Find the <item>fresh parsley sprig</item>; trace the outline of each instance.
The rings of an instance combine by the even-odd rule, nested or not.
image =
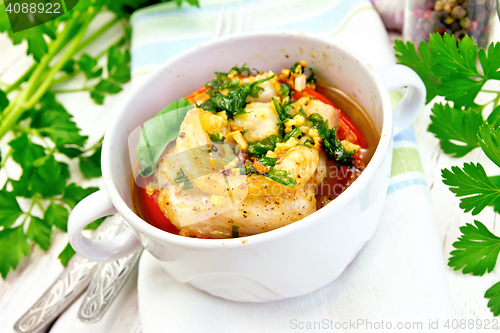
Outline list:
[[[455,157],[462,157],[477,148],[481,148],[485,155],[500,168],[500,91],[484,90],[484,85],[491,80],[500,80],[500,43],[493,43],[486,49],[478,49],[472,38],[466,37],[457,44],[453,36],[447,35],[432,34],[427,42],[421,42],[417,50],[411,42],[396,41],[395,48],[398,60],[416,71],[425,83],[427,90],[427,103],[437,96],[441,96],[450,103],[435,103],[432,109],[431,122],[428,130],[437,137],[444,152]],[[500,176],[488,176],[481,163],[466,163],[461,167],[455,166],[442,170],[443,181],[455,195],[461,198],[460,207],[466,212],[471,211],[473,215],[477,215],[488,206],[492,206],[496,212],[500,212]],[[475,225],[469,224],[459,229],[463,233],[453,245],[456,249],[451,254],[448,265],[456,270],[461,270],[465,274],[482,275],[494,269],[500,250],[500,238],[491,233],[481,222],[475,220]],[[485,292],[485,297],[490,299],[488,305],[495,316],[500,315],[500,282]],[[476,104],[476,97],[483,91],[494,95],[493,100],[485,105]],[[487,119],[483,119],[483,110],[488,106],[494,107]]]
[[[28,46],[25,54],[33,59],[33,65],[14,82],[0,87],[0,140],[4,143],[0,158],[0,169],[6,182],[0,184],[0,273],[4,279],[10,270],[15,269],[23,257],[29,255],[31,242],[37,243],[44,251],[50,247],[52,231],[56,228],[66,232],[68,214],[75,205],[98,188],[84,188],[70,182],[69,160],[75,160],[85,178],[100,177],[101,141],[89,145],[87,136],[83,135],[73,120],[71,113],[84,112],[86,110],[74,110],[70,113],[57,101],[57,94],[86,91],[96,104],[103,104],[106,96],[121,91],[123,84],[130,80],[130,55],[128,49],[131,34],[128,20],[135,9],[165,0],[96,0],[80,0],[74,8],[56,19],[33,28],[13,33],[9,23],[4,2],[0,3],[0,32],[8,35],[14,45],[26,42]],[[122,37],[96,54],[90,55],[84,51],[106,32],[122,26]],[[84,85],[76,89],[63,89],[66,83],[78,76],[85,79]],[[59,257],[65,266],[74,252],[69,243]],[[94,30],[96,16],[105,12],[111,18]],[[21,176],[10,175],[5,167],[16,164],[21,170]],[[21,200],[29,203],[27,208],[18,204]],[[95,229],[101,219],[88,226]],[[191,4],[198,5],[198,0],[185,0]],[[175,0],[179,5],[183,0]]]

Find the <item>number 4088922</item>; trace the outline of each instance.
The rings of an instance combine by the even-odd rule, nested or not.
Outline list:
[[[61,14],[61,4],[57,3],[51,4],[53,3],[9,3],[6,8],[6,12],[11,13],[36,13],[57,14]]]

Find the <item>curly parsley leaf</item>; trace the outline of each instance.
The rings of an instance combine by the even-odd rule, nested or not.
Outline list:
[[[423,40],[418,47],[418,53],[413,43],[409,42],[405,43],[400,40],[395,40],[395,44],[394,48],[396,52],[396,57],[400,63],[413,69],[420,77],[424,83],[427,89],[426,101],[429,102],[437,95],[437,90],[440,78],[436,77],[432,69],[433,61],[431,55],[431,51],[428,45]]]
[[[87,157],[81,157],[79,166],[85,178],[89,179],[90,178],[99,177],[102,175],[101,170],[101,154],[102,148],[100,145],[94,152],[93,154]]]
[[[44,215],[44,219],[48,225],[57,227],[59,229],[66,232],[67,230],[67,224],[69,213],[67,209],[63,206],[52,202],[47,209]]]
[[[472,211],[473,216],[479,214],[486,206],[497,203],[500,196],[500,187],[496,186],[487,175],[481,164],[465,163],[462,169],[457,166],[451,167],[451,171],[447,169],[442,170],[443,183],[450,186],[450,191],[454,193],[458,197],[462,197],[460,207],[466,212]],[[500,211],[500,207],[495,206],[495,210]]]
[[[401,63],[408,66],[416,71],[422,79],[427,89],[427,102],[437,95],[444,96],[446,100],[453,102],[456,108],[472,106],[477,95],[488,80],[500,78],[499,67],[500,43],[490,45],[488,52],[482,49],[478,51],[473,39],[466,36],[458,43],[458,48],[454,37],[447,34],[431,34],[428,43],[420,42],[418,54],[410,41],[406,44],[398,40],[395,44],[396,56]],[[476,65],[477,57],[485,74],[480,72]]]
[[[70,244],[68,243],[61,253],[60,253],[58,257],[60,261],[63,266],[67,266],[67,265],[70,260],[74,255],[76,253]]]
[[[5,279],[10,269],[15,269],[19,263],[23,256],[28,256],[30,249],[30,247],[27,241],[26,235],[24,234],[22,226],[11,229],[7,228],[0,230],[0,258],[3,258],[0,261],[0,272],[1,276]]]
[[[108,55],[108,59],[107,66],[109,77],[112,80],[122,84],[128,82],[130,79],[130,53],[128,50],[122,51],[115,47],[112,47],[109,51]]]
[[[500,168],[500,127],[495,128],[489,125],[485,124],[479,128],[478,139],[479,137],[479,143],[483,151],[491,161],[493,161]]]
[[[15,194],[4,189],[0,191],[0,225],[6,228],[10,227],[23,212],[20,208],[16,198]]]
[[[50,225],[45,221],[37,217],[33,216],[32,215],[27,232],[27,237],[32,240],[36,243],[45,251],[49,249],[51,242],[51,238],[52,230]]]
[[[463,269],[464,274],[473,273],[471,274],[481,276],[487,272],[491,272],[495,266],[500,250],[500,238],[491,233],[480,221],[474,221],[475,226],[468,223],[459,229],[462,233],[457,242],[452,244],[457,249],[452,251],[449,260],[448,265],[456,270]]]
[[[61,201],[62,201],[69,205],[72,210],[75,207],[77,203],[87,196],[97,191],[99,189],[95,187],[83,188],[73,183],[70,183],[66,188],[62,197]]]
[[[441,104],[437,103],[432,107],[431,123],[428,129],[431,132],[440,140],[440,145],[444,152],[455,157],[461,157],[465,155],[475,148],[479,146],[477,135],[478,130],[484,121],[479,110],[471,108],[463,110],[451,107],[449,104]]]
[[[488,306],[493,314],[496,316],[500,315],[500,282],[498,282],[487,290],[484,296],[485,298],[490,299],[488,302]]]
[[[83,54],[78,62],[78,64],[79,68],[83,71],[87,79],[91,79],[96,78],[101,76],[103,72],[103,68],[97,67],[97,60],[86,54]]]
[[[47,93],[42,97],[40,109],[32,112],[32,120],[31,127],[37,129],[42,136],[49,137],[54,143],[58,147],[69,144],[83,147],[88,137],[80,134],[80,130],[72,120],[72,117],[60,103],[56,101],[55,96],[51,93]]]

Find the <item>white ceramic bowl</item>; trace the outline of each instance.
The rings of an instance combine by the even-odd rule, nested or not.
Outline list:
[[[236,301],[267,301],[302,295],[318,289],[337,278],[374,233],[381,215],[391,169],[393,134],[408,126],[424,103],[425,88],[419,77],[409,68],[399,65],[390,66],[376,71],[330,41],[314,36],[296,32],[266,31],[226,37],[204,43],[179,54],[166,62],[142,85],[129,94],[118,109],[106,133],[102,150],[102,172],[106,189],[95,193],[81,201],[71,213],[68,228],[71,244],[77,252],[93,260],[106,261],[122,257],[143,246],[159,261],[164,269],[178,281],[190,284],[213,295]],[[339,88],[357,100],[369,114],[380,134],[380,141],[371,161],[359,178],[341,195],[325,207],[305,218],[289,225],[266,233],[237,239],[194,239],[167,233],[148,224],[132,211],[130,190],[131,168],[127,145],[129,133],[154,115],[167,104],[187,95],[213,77],[215,71],[224,71],[233,66],[248,63],[250,67],[278,72],[299,60],[305,60],[314,68],[318,78]],[[109,241],[94,241],[83,237],[81,232],[85,225],[97,218],[118,212],[131,227],[129,231]],[[412,87],[393,113],[388,91],[403,86]]]

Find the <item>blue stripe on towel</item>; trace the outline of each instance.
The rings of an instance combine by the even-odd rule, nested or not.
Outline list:
[[[416,185],[420,185],[427,186],[427,182],[423,179],[419,178],[412,178],[414,179],[409,179],[401,181],[397,183],[390,185],[387,191],[387,194],[390,194],[404,188]]]

